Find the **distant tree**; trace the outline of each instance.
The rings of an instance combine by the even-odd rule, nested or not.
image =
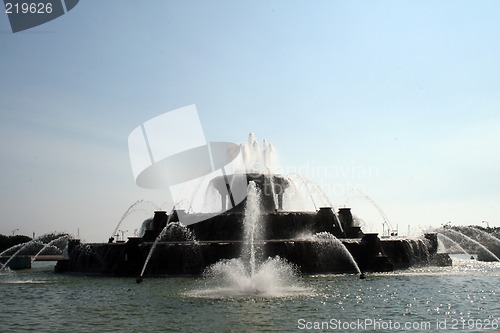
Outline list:
[[[7,249],[8,249],[13,246],[31,241],[33,239],[27,236],[21,235],[8,236],[0,234],[0,252],[2,252]]]

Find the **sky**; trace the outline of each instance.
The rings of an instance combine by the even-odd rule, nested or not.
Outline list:
[[[134,128],[157,115],[195,103],[207,141],[244,142],[251,130],[259,140],[266,139],[276,147],[282,172],[298,172],[321,185],[334,207],[349,207],[366,222],[367,229],[381,232],[384,220],[379,208],[401,234],[413,234],[450,222],[455,225],[500,226],[500,64],[500,1],[148,1],[146,5],[131,1],[98,1],[86,0],[58,19],[25,31],[12,33],[6,13],[0,13],[0,234],[41,235],[48,232],[68,232],[86,241],[106,241],[131,205],[142,199],[161,206],[165,201],[165,191],[142,189],[135,184],[128,153],[127,138]],[[143,219],[152,215],[147,203],[128,217],[121,230],[139,228]]]

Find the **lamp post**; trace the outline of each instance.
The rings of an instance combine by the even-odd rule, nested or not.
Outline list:
[[[19,231],[19,229],[14,229],[12,232],[12,236],[14,236],[16,231]]]

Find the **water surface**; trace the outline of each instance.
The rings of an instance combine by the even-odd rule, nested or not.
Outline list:
[[[2,301],[0,315],[0,332],[277,332],[324,331],[357,332],[374,330],[392,332],[412,331],[417,332],[500,331],[500,264],[480,262],[454,257],[454,267],[413,269],[386,274],[370,274],[366,280],[360,280],[356,275],[324,275],[300,277],[282,294],[237,293],[223,288],[219,291],[204,278],[146,278],[142,284],[136,284],[134,278],[113,278],[58,275],[53,273],[53,262],[35,262],[32,269],[0,274],[0,296]]]

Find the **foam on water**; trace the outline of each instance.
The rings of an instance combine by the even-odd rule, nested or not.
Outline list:
[[[205,273],[205,288],[186,293],[193,297],[216,298],[274,297],[279,297],[302,296],[311,294],[312,290],[301,285],[298,281],[296,268],[285,260],[278,257],[268,259],[258,266],[252,276],[244,262],[240,258],[221,261],[209,267]]]

